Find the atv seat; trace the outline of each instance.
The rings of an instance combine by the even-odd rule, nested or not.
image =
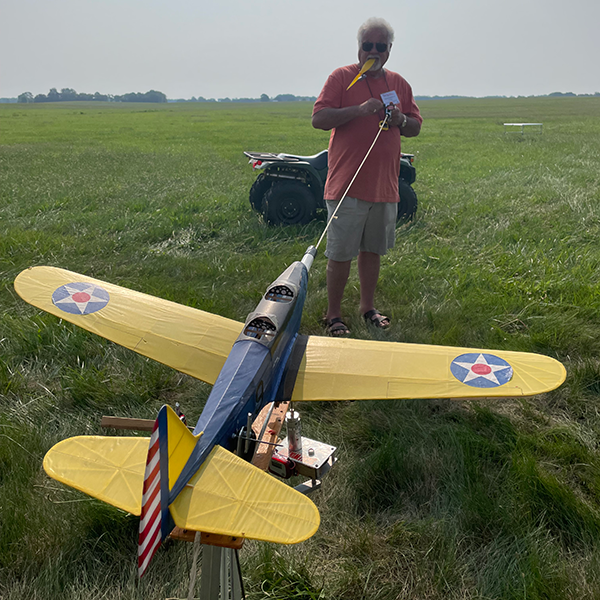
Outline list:
[[[305,156],[286,154],[279,155],[286,158],[291,158],[299,160],[305,162],[309,163],[315,169],[319,171],[327,168],[328,162],[328,150],[323,150],[317,154],[310,156]]]

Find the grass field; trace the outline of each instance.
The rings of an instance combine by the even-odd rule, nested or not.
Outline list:
[[[304,434],[338,446],[340,461],[313,498],[321,511],[322,526],[312,539],[293,548],[248,542],[241,553],[248,598],[348,600],[443,599],[599,599],[600,593],[600,98],[428,100],[420,105],[425,121],[420,137],[404,141],[403,150],[416,154],[419,213],[414,223],[398,228],[396,248],[383,261],[377,306],[394,320],[386,334],[368,332],[357,314],[359,283],[354,269],[343,306],[354,337],[539,352],[561,360],[569,372],[564,386],[544,396],[511,400],[360,402],[300,406]],[[40,465],[50,446],[69,435],[99,433],[102,414],[153,418],[162,404],[180,402],[193,424],[201,410],[210,388],[38,311],[17,298],[12,282],[20,271],[32,265],[54,265],[243,321],[268,284],[321,235],[323,220],[302,227],[270,228],[251,210],[247,196],[254,177],[242,150],[313,154],[327,147],[328,134],[310,128],[311,105],[305,103],[128,105],[77,103],[45,105],[0,105],[0,599],[156,599],[186,596],[191,555],[189,543],[165,543],[143,581],[136,581],[137,519],[48,479]],[[326,306],[324,257],[321,253],[313,265],[301,333],[323,334],[320,321]],[[503,135],[503,122],[543,121],[544,134]]]

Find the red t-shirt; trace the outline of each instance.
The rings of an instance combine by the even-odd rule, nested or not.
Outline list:
[[[397,73],[385,70],[385,75],[376,79],[364,76],[347,91],[347,87],[359,72],[359,64],[337,68],[328,78],[313,108],[313,115],[325,108],[341,108],[360,104],[372,97],[381,99],[380,94],[389,91],[396,91],[399,101],[397,105],[401,112],[423,123],[409,83]],[[379,129],[378,125],[385,115],[383,110],[378,114],[356,118],[347,123],[332,130],[329,145],[328,161],[329,169],[323,197],[328,200],[340,200],[376,136]],[[401,152],[400,129],[395,126],[381,134],[347,195],[370,202],[398,202],[398,182]]]

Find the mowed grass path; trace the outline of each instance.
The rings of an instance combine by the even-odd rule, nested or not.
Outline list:
[[[288,548],[248,542],[241,555],[249,598],[600,598],[600,419],[600,286],[599,282],[600,170],[600,98],[429,101],[420,103],[425,121],[420,137],[404,141],[403,151],[416,154],[420,208],[415,223],[397,229],[397,245],[383,262],[377,305],[394,319],[392,329],[381,336],[365,329],[357,313],[358,285],[354,270],[343,306],[355,337],[540,352],[560,359],[569,370],[562,388],[538,398],[471,402],[427,401],[302,405],[304,434],[338,445],[341,460],[314,498],[322,514],[321,530],[308,542]],[[166,544],[141,584],[135,574],[137,520],[48,479],[40,467],[49,446],[69,435],[98,433],[102,413],[152,418],[162,403],[179,401],[194,423],[210,388],[34,310],[18,298],[11,283],[20,271],[32,265],[55,265],[243,321],[268,284],[321,235],[322,219],[303,227],[270,228],[251,210],[246,196],[255,177],[241,151],[252,150],[313,154],[327,147],[328,134],[310,128],[311,105],[304,103],[131,105],[75,103],[46,105],[0,105],[0,598],[161,598],[186,595],[191,552],[188,544]],[[324,257],[321,252],[312,269],[302,333],[322,334],[320,320],[326,305]],[[544,134],[504,135],[502,122],[543,121]]]

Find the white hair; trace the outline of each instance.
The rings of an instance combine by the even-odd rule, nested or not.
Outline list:
[[[376,17],[371,17],[360,26],[357,37],[359,44],[362,42],[366,33],[376,29],[387,31],[387,39],[389,44],[393,43],[394,39],[394,30],[388,22],[382,18]]]

